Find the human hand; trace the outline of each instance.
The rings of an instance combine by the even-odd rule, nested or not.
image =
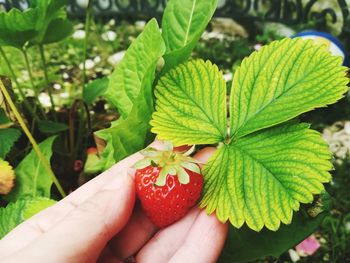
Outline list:
[[[104,262],[109,263],[120,262],[134,255],[137,262],[202,262],[215,262],[220,253],[227,235],[227,225],[219,222],[214,215],[207,217],[206,212],[194,207],[183,219],[166,228],[159,230],[149,220],[139,205],[135,203],[135,191],[132,171],[129,167],[142,158],[141,154],[137,153],[120,162],[108,170],[87,183],[53,206],[44,210],[18,226],[0,241],[0,254],[1,262],[46,262]],[[198,153],[195,158],[203,162],[213,153],[214,149],[208,148]],[[160,145],[154,144],[155,149]]]

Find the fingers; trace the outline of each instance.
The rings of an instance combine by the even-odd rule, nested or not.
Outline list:
[[[136,258],[136,262],[145,263],[150,262],[155,263],[168,262],[171,257],[173,256],[184,241],[190,229],[194,223],[200,211],[196,208],[193,208],[186,216],[179,221],[166,228],[161,230],[141,249]]]
[[[141,247],[143,247],[146,242],[150,240],[150,239],[158,229],[148,218],[144,212],[141,207],[137,206],[130,220],[123,230],[109,242],[110,250],[119,258],[124,259],[134,254],[139,251]],[[211,147],[207,147],[198,152],[194,157],[195,158],[202,162],[206,162],[208,158],[212,155],[216,148]]]
[[[116,177],[123,175],[127,175],[129,167],[133,165],[137,161],[142,158],[142,154],[136,153],[118,163],[111,168],[82,186],[56,204],[44,210],[18,226],[0,241],[0,257],[3,257],[21,249],[40,236],[54,227],[57,223],[61,221],[72,211],[92,197],[105,185],[107,184]]]
[[[57,223],[53,228],[44,233],[29,245],[10,258],[12,259],[19,257],[17,262],[26,258],[33,262],[40,262],[43,258],[48,257],[52,258],[54,262],[67,262],[72,258],[77,259],[73,262],[92,262],[96,261],[100,253],[112,236],[123,228],[129,217],[132,211],[135,195],[134,184],[131,178],[127,174],[123,174],[115,177],[102,187],[91,197],[67,214],[65,218]]]
[[[207,263],[216,262],[221,252],[225,242],[227,234],[228,229],[227,224],[223,224],[217,220],[215,215],[208,216],[204,210],[202,210],[194,223],[191,228],[187,233],[186,238],[173,256],[167,261],[172,263],[183,262],[195,262],[202,263],[209,262]]]
[[[117,258],[124,259],[130,256],[135,254],[154,234],[158,229],[149,219],[144,212],[140,205],[137,205],[128,223],[122,231],[108,243],[111,250]]]

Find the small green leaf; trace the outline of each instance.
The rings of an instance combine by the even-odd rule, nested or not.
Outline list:
[[[0,109],[0,128],[2,124],[3,125],[6,125],[11,123],[11,121],[8,117],[5,112],[1,107]]]
[[[0,158],[4,159],[9,151],[10,151],[15,142],[18,140],[21,134],[21,133],[19,130],[11,128],[7,128],[9,129],[0,129]]]
[[[60,40],[65,34],[61,31],[64,29],[69,29],[69,23],[66,19],[66,13],[63,7],[68,3],[68,0],[47,0],[43,1],[39,0],[32,0],[30,3],[33,9],[37,10],[37,16],[35,22],[35,27],[37,34],[34,39],[31,40],[31,44],[43,44],[48,42],[52,43],[52,40]],[[52,32],[49,32],[49,30],[57,30],[55,37]],[[58,29],[58,25],[65,27]],[[61,21],[52,22],[56,20],[60,20]],[[64,23],[62,20],[66,20]]]
[[[69,127],[65,124],[64,123],[56,122],[48,120],[42,120],[38,122],[38,126],[39,130],[43,133],[49,134],[53,134],[68,130]]]
[[[227,127],[226,120],[227,116],[226,107],[226,86],[222,74],[217,67],[208,61],[197,60],[195,61],[190,61],[171,70],[160,78],[155,90],[155,95],[157,99],[156,110],[151,121],[152,131],[157,134],[159,139],[172,141],[175,146],[186,144],[190,145],[195,144],[204,144],[215,143],[225,140]]]
[[[235,72],[232,86],[230,108],[230,117],[231,133],[233,137],[239,137],[289,120],[305,112],[334,103],[341,98],[348,89],[347,85],[349,81],[346,77],[346,68],[341,66],[342,58],[332,56],[323,45],[315,46],[313,40],[291,39],[285,39],[280,41],[276,41],[264,47],[260,51],[255,52],[243,61],[239,69]]]
[[[66,38],[72,34],[73,30],[73,25],[68,19],[58,18],[59,19],[52,20],[48,26],[48,27],[42,41],[42,44],[46,44],[55,43],[60,41]]]
[[[127,156],[144,148],[150,141],[150,127],[149,123],[153,110],[152,85],[154,77],[154,68],[150,68],[146,75],[141,91],[135,102],[131,112],[126,119],[121,118],[114,122],[110,128],[98,131],[95,134],[99,137],[105,140],[107,144],[105,149],[101,155],[104,169],[105,170],[112,166],[116,162],[121,160]]]
[[[13,8],[8,12],[0,12],[0,46],[10,46],[18,48],[22,48],[26,42],[30,41],[37,33],[35,29],[35,24],[37,16],[37,10],[31,8],[23,12],[17,9]]]
[[[192,50],[205,29],[214,13],[217,6],[217,0],[169,0],[164,11],[162,22],[162,33],[166,47],[166,53],[164,57],[166,64],[166,70],[186,61],[190,55]]]
[[[152,19],[146,26],[144,30],[128,49],[125,56],[110,77],[108,88],[105,94],[106,98],[117,108],[123,118],[127,117],[131,110],[134,102],[139,95],[143,82],[147,81],[148,76],[146,72],[154,71],[158,60],[165,53],[165,46],[156,20]]]
[[[15,182],[15,186],[9,194],[4,198],[10,201],[14,201],[26,196],[37,197],[39,196],[44,197],[50,197],[51,187],[52,183],[52,179],[45,169],[40,160],[33,149],[20,163],[16,168],[15,171],[16,178]],[[40,149],[49,163],[52,155],[52,145],[56,137],[57,136],[52,136],[39,144]]]
[[[18,225],[31,217],[42,210],[56,203],[56,201],[46,198],[41,197],[32,198],[20,199],[13,203],[8,204],[5,208],[0,208],[0,239],[4,237],[8,233]]]
[[[84,87],[83,92],[83,98],[86,103],[90,104],[94,102],[98,97],[103,95],[107,89],[109,82],[109,78],[107,77],[102,77],[104,78],[97,79],[90,82]]]
[[[204,194],[200,207],[205,207],[209,214],[215,211],[219,220],[223,222],[229,219],[233,226],[237,228],[241,227],[245,221],[252,230],[259,231],[265,226],[269,229],[275,231],[279,228],[281,222],[287,225],[291,223],[293,211],[298,211],[301,203],[311,203],[314,195],[322,192],[324,188],[323,183],[329,182],[331,177],[328,171],[333,168],[330,161],[331,155],[327,145],[318,132],[309,129],[307,124],[288,124],[283,125],[261,131],[234,141],[229,145],[222,145],[204,167],[203,172],[205,179]]]

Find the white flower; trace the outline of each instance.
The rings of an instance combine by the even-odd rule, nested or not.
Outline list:
[[[88,6],[89,0],[76,0],[76,2],[78,5],[79,6],[84,9],[86,9]]]
[[[257,51],[261,49],[262,48],[262,44],[255,44],[254,47],[255,50]]]
[[[290,249],[288,250],[289,254],[290,257],[293,262],[296,262],[300,260],[300,257],[296,251],[292,249]]]
[[[55,83],[54,85],[53,83],[53,88],[56,90],[60,90],[62,86],[60,85],[62,84]]]
[[[100,56],[96,56],[93,60],[95,64],[97,64],[101,62],[101,57]]]
[[[233,76],[231,72],[229,73],[227,73],[223,75],[224,78],[226,82],[231,81]]]
[[[83,30],[76,30],[73,34],[73,36],[72,34],[73,39],[79,40],[80,39],[84,39],[85,37],[85,31]]]
[[[39,100],[42,105],[42,106],[47,107],[51,107],[51,103],[49,95],[43,92],[39,94]]]
[[[85,68],[88,70],[90,70],[95,67],[95,62],[91,59],[87,59],[85,62]],[[80,69],[83,70],[83,64],[82,62],[79,66]]]
[[[143,30],[146,24],[146,22],[142,20],[137,21],[135,23],[135,27],[140,30]]]
[[[117,36],[116,32],[110,30],[105,32],[101,35],[101,36],[104,41],[107,41],[111,42],[115,40]]]
[[[124,56],[126,51],[124,50],[119,52],[118,52],[108,57],[107,62],[114,66],[115,66],[122,60]]]
[[[69,74],[65,72],[62,74],[63,79],[66,79],[64,80],[69,79]]]
[[[115,19],[110,19],[108,23],[109,26],[114,26],[116,24]]]

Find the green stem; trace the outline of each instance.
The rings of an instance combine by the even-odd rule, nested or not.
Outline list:
[[[43,44],[39,44],[38,46],[39,46],[40,55],[42,63],[43,70],[46,83],[49,96],[50,97],[51,107],[54,117],[54,118],[57,122],[57,119],[55,109],[55,105],[52,94],[52,88],[50,84],[50,82],[48,76],[47,66],[45,57],[44,48]]]
[[[44,168],[51,178],[53,182],[62,196],[63,197],[67,196],[66,195],[56,176],[54,174],[51,168],[50,163],[46,160],[37,143],[28,129],[22,117],[18,111],[2,81],[0,81],[0,89],[9,105],[24,133],[25,133],[33,147],[33,148],[44,167]]]
[[[39,98],[39,95],[36,87],[34,83],[34,79],[32,73],[31,67],[29,62],[28,55],[26,49],[22,49],[22,51],[25,61],[25,63],[29,76],[33,91],[34,91],[36,102],[45,120],[46,118],[47,120],[46,114],[44,110],[41,105]]]
[[[25,95],[21,85],[19,83],[12,67],[10,62],[1,46],[0,49],[0,53],[4,60],[10,72],[12,80],[13,80],[17,87],[22,100],[25,107],[31,114],[33,119],[38,120],[38,118],[29,103]]]
[[[86,72],[86,68],[87,50],[88,42],[89,32],[92,15],[92,0],[89,0],[88,5],[86,12],[85,26],[84,30],[85,30],[84,51],[83,56],[83,73],[82,84],[84,88],[87,79]]]

